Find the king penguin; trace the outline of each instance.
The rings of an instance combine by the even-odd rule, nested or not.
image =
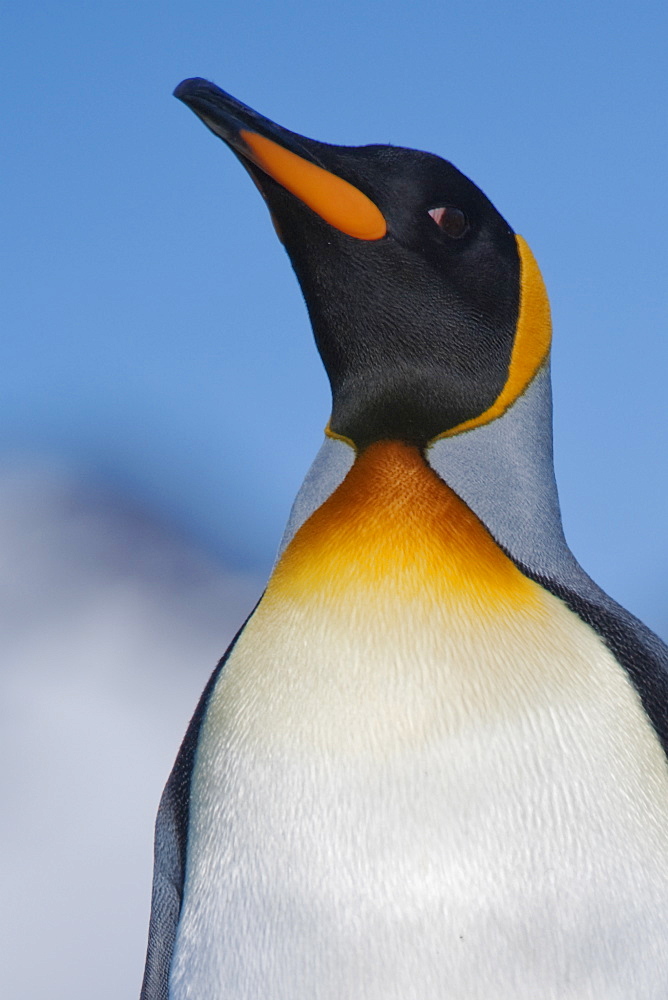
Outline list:
[[[600,590],[577,564],[563,537],[552,465],[549,304],[531,249],[473,183],[438,155],[390,146],[341,147],[307,139],[269,121],[206,80],[182,82],[174,93],[236,154],[262,194],[299,280],[332,390],[332,410],[323,445],[295,502],[267,590],[216,669],[198,705],[161,800],[156,829],[154,887],[142,1000],[666,1000],[668,985],[668,651],[654,634]]]

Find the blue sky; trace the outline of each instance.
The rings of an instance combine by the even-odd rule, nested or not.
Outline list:
[[[235,566],[267,570],[295,492],[320,440],[330,401],[299,291],[261,200],[234,158],[170,93],[183,76],[205,75],[279,123],[322,140],[353,144],[384,141],[437,151],[474,179],[533,248],[549,285],[555,321],[554,365],[557,467],[568,538],[582,563],[614,596],[666,632],[665,487],[666,280],[665,5],[658,2],[492,2],[485,0],[309,3],[115,2],[40,4],[26,0],[3,4],[6,72],[4,119],[6,166],[4,333],[0,357],[1,461],[24,454],[63,459],[79,472],[134,497]]]

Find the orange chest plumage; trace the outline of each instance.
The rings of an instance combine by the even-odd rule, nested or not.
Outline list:
[[[372,444],[357,459],[345,480],[325,503],[301,527],[280,560],[268,588],[266,599],[284,598],[312,600],[318,592],[334,601],[365,591],[369,595],[427,602],[471,601],[482,611],[501,613],[510,606],[538,607],[537,587],[522,574],[496,544],[480,521],[426,463],[416,448],[394,441]]]

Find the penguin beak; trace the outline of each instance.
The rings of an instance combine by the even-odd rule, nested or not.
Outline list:
[[[338,230],[357,239],[374,241],[386,236],[387,225],[383,214],[370,198],[355,186],[326,167],[322,156],[329,147],[286,130],[260,115],[213,84],[199,77],[180,82],[173,95],[191,108],[211,131],[226,142],[245,165],[262,191],[262,176],[267,175],[301,201],[326,222]]]

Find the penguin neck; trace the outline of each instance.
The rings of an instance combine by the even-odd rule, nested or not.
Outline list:
[[[440,606],[446,601],[466,602],[492,614],[536,600],[531,585],[496,544],[481,521],[428,464],[417,447],[395,440],[375,442],[359,454],[345,479],[328,498],[299,528],[276,566],[267,594],[311,603],[321,593],[327,600],[347,603],[372,592],[404,608],[407,601]]]
[[[553,464],[551,383],[548,358],[524,391],[500,417],[459,435],[436,440],[426,451],[427,461],[436,472],[479,517],[495,540],[514,560],[535,575],[555,578],[577,566],[564,537]]]
[[[579,570],[564,540],[552,460],[551,394],[549,368],[546,362],[520,397],[498,418],[464,433],[436,440],[424,452],[425,460],[438,477],[477,517],[500,548],[522,567],[541,577],[561,578]],[[279,552],[279,559],[300,529],[332,496],[367,452],[357,455],[351,443],[329,433],[295,500]]]

